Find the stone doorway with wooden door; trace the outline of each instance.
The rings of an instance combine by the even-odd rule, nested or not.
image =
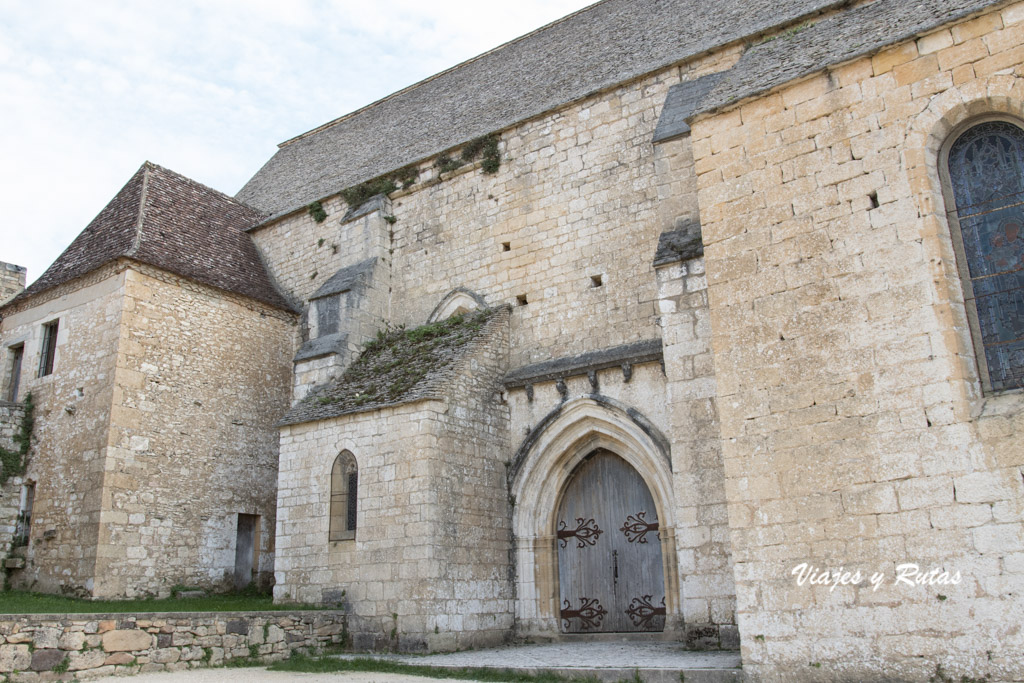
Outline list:
[[[525,638],[547,639],[606,633],[655,633],[657,639],[674,639],[682,636],[682,603],[675,542],[675,493],[668,439],[640,411],[608,397],[592,395],[568,401],[531,431],[511,460],[509,475],[517,566],[517,634]]]
[[[624,460],[610,450],[596,449],[578,464],[569,479],[560,503],[557,517],[558,571],[561,629],[563,633],[638,632],[660,632],[664,630],[666,613],[662,550],[657,511],[650,491],[640,474]]]

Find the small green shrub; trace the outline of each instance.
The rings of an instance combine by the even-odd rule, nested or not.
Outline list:
[[[23,475],[27,466],[27,457],[31,444],[34,421],[34,411],[35,407],[32,392],[26,395],[23,405],[24,410],[22,419],[17,432],[12,438],[17,447],[16,451],[0,447],[0,464],[2,470],[0,483],[6,482],[9,477]]]
[[[323,222],[327,218],[327,214],[320,201],[314,201],[307,207],[310,214],[314,221],[318,223]]]
[[[346,189],[341,192],[341,196],[351,208],[356,208],[362,205],[377,195],[387,195],[399,188],[394,176],[388,175],[368,181]]]
[[[53,667],[52,670],[55,673],[62,674],[68,671],[70,664],[70,659],[66,654],[62,661]]]

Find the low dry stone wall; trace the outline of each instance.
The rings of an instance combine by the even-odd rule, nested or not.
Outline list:
[[[158,613],[139,615],[0,615],[0,681],[21,682],[87,679],[105,675],[157,671],[176,671],[199,667],[214,667],[238,658],[250,658],[265,662],[286,658],[293,649],[318,648],[343,642],[346,632],[344,612],[334,611],[301,611],[297,612],[214,613]]]

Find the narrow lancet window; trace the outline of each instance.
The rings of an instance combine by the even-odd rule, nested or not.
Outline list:
[[[344,451],[335,458],[331,478],[329,541],[351,540],[355,538],[357,517],[358,487],[358,470],[355,458],[349,451]]]
[[[1008,121],[988,121],[970,128],[957,138],[949,150],[948,169],[955,202],[951,223],[957,245],[960,272],[983,384],[986,390],[995,392],[1024,387],[1024,130]]]

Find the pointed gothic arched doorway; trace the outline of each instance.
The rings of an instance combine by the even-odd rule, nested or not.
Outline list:
[[[557,518],[558,566],[561,630],[566,633],[617,632],[647,632],[664,630],[666,610],[661,540],[656,508],[650,490],[638,472],[627,462],[609,450],[598,449],[588,455],[573,472],[562,496]]]

